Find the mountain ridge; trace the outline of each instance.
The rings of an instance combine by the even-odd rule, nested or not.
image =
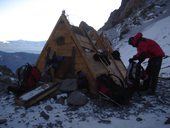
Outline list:
[[[137,32],[142,31],[143,29],[157,21],[158,21],[170,15],[170,1],[166,0],[145,0],[144,5],[139,7],[134,11],[130,14],[130,15],[119,22],[113,26],[114,25],[112,24],[109,25],[113,27],[109,27],[111,28],[107,29],[108,30],[102,29],[108,26],[106,24],[115,19],[117,19],[117,17],[109,17],[109,19],[103,27],[98,31],[99,33],[103,32],[108,38],[112,43],[114,47],[121,44],[118,43],[121,41],[121,40],[134,34]],[[132,0],[126,0],[129,1],[134,1]]]
[[[0,65],[4,65],[11,69],[14,73],[15,72],[17,68],[18,68],[23,65],[27,63],[34,64],[35,64],[37,59],[38,59],[39,54],[29,53],[22,52],[8,53],[0,51]]]

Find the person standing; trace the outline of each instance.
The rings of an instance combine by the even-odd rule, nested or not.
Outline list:
[[[129,45],[133,45],[132,46],[137,48],[137,54],[133,56],[133,57],[129,59],[129,62],[132,62],[134,60],[139,60],[139,62],[143,62],[146,58],[149,58],[147,67],[146,68],[146,73],[148,77],[147,78],[144,82],[144,84],[147,88],[147,94],[151,95],[155,95],[155,93],[157,86],[158,78],[162,63],[162,60],[165,55],[164,51],[161,48],[158,44],[158,43],[151,39],[145,38],[144,38],[142,33],[140,32],[138,32],[134,37],[130,37],[128,41]]]

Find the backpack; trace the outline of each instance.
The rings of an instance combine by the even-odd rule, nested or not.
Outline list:
[[[20,87],[21,88],[24,90],[29,90],[36,86],[37,82],[40,80],[41,76],[41,74],[37,67],[33,66],[28,63],[24,65],[19,68],[18,68],[16,73],[17,73],[18,80],[18,84]]]
[[[120,104],[124,104],[128,102],[130,97],[129,92],[128,94],[128,90],[123,84],[123,81],[117,77],[120,81],[120,82],[122,85],[118,85],[112,78],[110,75],[106,74],[103,74],[99,76],[95,79],[97,79],[98,91],[105,95],[109,97],[116,102]]]
[[[139,63],[135,62],[131,62],[128,67],[127,72],[126,81],[128,86],[133,86],[134,85],[138,86],[140,83],[141,78],[145,77],[144,76],[144,69],[141,65],[141,63],[137,62]]]

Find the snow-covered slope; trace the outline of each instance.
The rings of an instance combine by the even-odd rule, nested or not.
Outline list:
[[[163,77],[170,77],[170,44],[170,16],[167,17],[162,19],[156,22],[151,24],[145,28],[140,31],[141,32],[142,32],[144,37],[153,39],[154,40],[158,42],[161,47],[164,51],[166,55],[166,56],[163,60],[160,76]],[[136,49],[128,45],[127,41],[129,37],[128,37],[124,39],[120,42],[121,44],[121,46],[119,46],[120,54],[121,52],[121,57],[126,66],[128,65],[128,59],[132,57],[136,54]],[[133,36],[132,34],[131,36]]]
[[[169,44],[170,38],[170,1],[168,0],[145,0],[145,4],[141,7],[134,10],[132,12],[128,17],[116,25],[112,28],[104,32],[112,43],[113,48],[119,50],[121,54],[121,57],[123,61],[127,68],[128,64],[129,57],[130,58],[137,53],[136,49],[128,45],[128,39],[133,36],[138,32],[142,32],[144,36],[144,37],[153,39],[154,40],[161,46],[164,51],[166,55],[166,56],[163,60],[162,69],[161,67],[160,77],[170,77],[170,63],[169,65],[170,59],[170,42]],[[145,68],[147,63],[143,63],[143,65]]]

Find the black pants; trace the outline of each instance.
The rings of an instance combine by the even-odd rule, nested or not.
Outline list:
[[[148,67],[147,65],[146,71],[148,75],[148,79],[143,83],[147,86],[147,89],[151,91],[153,93],[155,93],[157,86],[158,78],[161,67],[162,61],[162,57],[156,57],[154,58],[150,58],[148,62]]]

